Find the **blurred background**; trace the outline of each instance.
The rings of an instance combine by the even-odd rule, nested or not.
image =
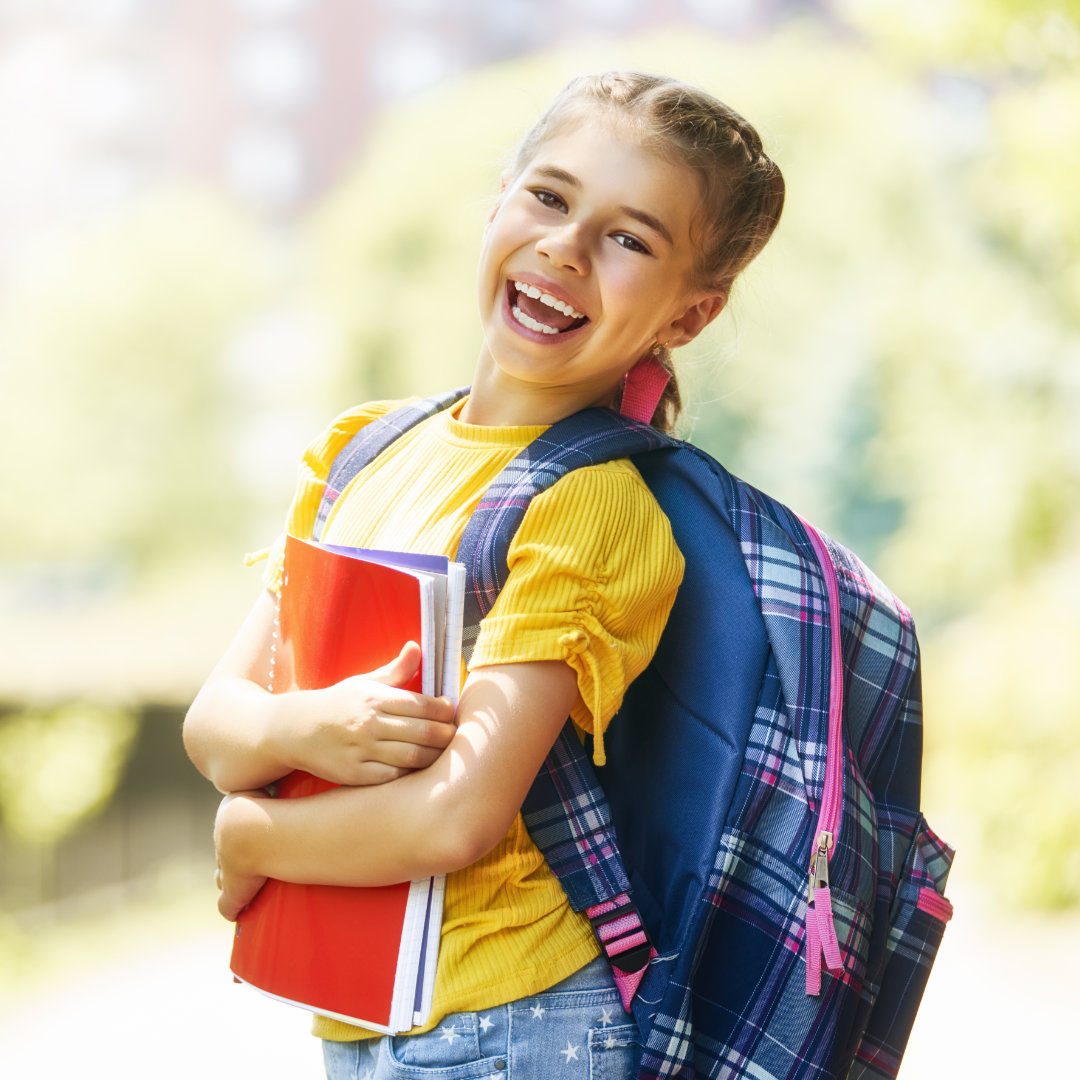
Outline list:
[[[1080,708],[1074,685],[1080,636],[1080,2],[1063,0],[0,0],[0,1072],[66,1077],[73,1059],[119,1076],[218,1076],[254,1066],[264,1077],[321,1075],[304,1015],[229,982],[229,929],[213,912],[211,824],[218,797],[186,761],[179,736],[183,711],[261,587],[242,559],[281,530],[300,451],[337,411],[363,399],[438,390],[467,382],[479,343],[472,282],[482,223],[515,140],[571,74],[625,65],[670,73],[710,89],[754,121],[788,179],[788,204],[778,233],[709,334],[681,359],[688,401],[684,434],[857,550],[913,609],[923,645],[926,710],[925,808],[933,825],[960,849],[949,890],[956,908],[901,1076],[1006,1076],[1019,1055],[984,1032],[1022,1031],[1022,1064],[1049,1074],[1080,1003],[1070,977],[1080,959]]]

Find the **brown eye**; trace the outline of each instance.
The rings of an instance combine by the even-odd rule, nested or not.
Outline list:
[[[631,234],[625,233],[615,233],[612,237],[619,245],[630,251],[644,254],[651,255],[651,251],[636,237]]]
[[[545,189],[534,189],[532,193],[539,202],[546,207],[558,210],[566,210],[566,205],[560,196],[549,190]]]

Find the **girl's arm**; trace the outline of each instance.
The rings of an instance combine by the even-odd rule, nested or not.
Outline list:
[[[567,663],[554,661],[501,665],[474,670],[462,691],[456,731],[446,751],[429,767],[384,785],[335,789],[309,798],[275,799],[238,795],[223,801],[216,827],[221,891],[219,910],[233,920],[268,876],[292,882],[346,885],[381,885],[453,871],[471,864],[491,850],[505,835],[543,761],[562,727],[577,694],[576,676]]]
[[[420,661],[420,648],[411,642],[392,663],[377,671],[350,678],[325,689],[272,694],[267,690],[276,603],[271,593],[263,593],[191,706],[184,722],[184,744],[195,766],[224,793],[263,787],[298,767],[335,783],[354,785],[379,784],[431,764],[454,736],[453,709],[446,698],[432,698],[398,688],[412,677]]]

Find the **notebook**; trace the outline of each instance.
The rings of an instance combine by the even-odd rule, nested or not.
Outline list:
[[[388,1033],[399,1033],[425,1021],[430,1012],[441,924],[444,881],[442,876],[377,888],[293,884],[270,879],[237,921],[230,965],[235,977],[271,996],[333,1018]],[[444,557],[326,545],[289,536],[287,540],[271,681],[273,692],[324,687],[346,677],[378,668],[394,658],[408,639],[420,642],[422,657],[420,670],[408,688],[429,694],[444,694],[456,703],[460,681],[464,568]],[[297,770],[277,783],[277,798],[303,797],[333,788],[334,784]]]

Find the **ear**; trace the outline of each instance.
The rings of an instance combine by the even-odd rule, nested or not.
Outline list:
[[[723,310],[728,297],[723,293],[710,293],[702,296],[688,307],[683,314],[668,324],[666,334],[663,330],[659,336],[663,338],[663,344],[669,348],[684,345],[694,339]]]
[[[504,171],[501,176],[500,181],[499,193],[489,213],[486,223],[490,225],[501,207],[508,185],[511,175],[508,171]]]

